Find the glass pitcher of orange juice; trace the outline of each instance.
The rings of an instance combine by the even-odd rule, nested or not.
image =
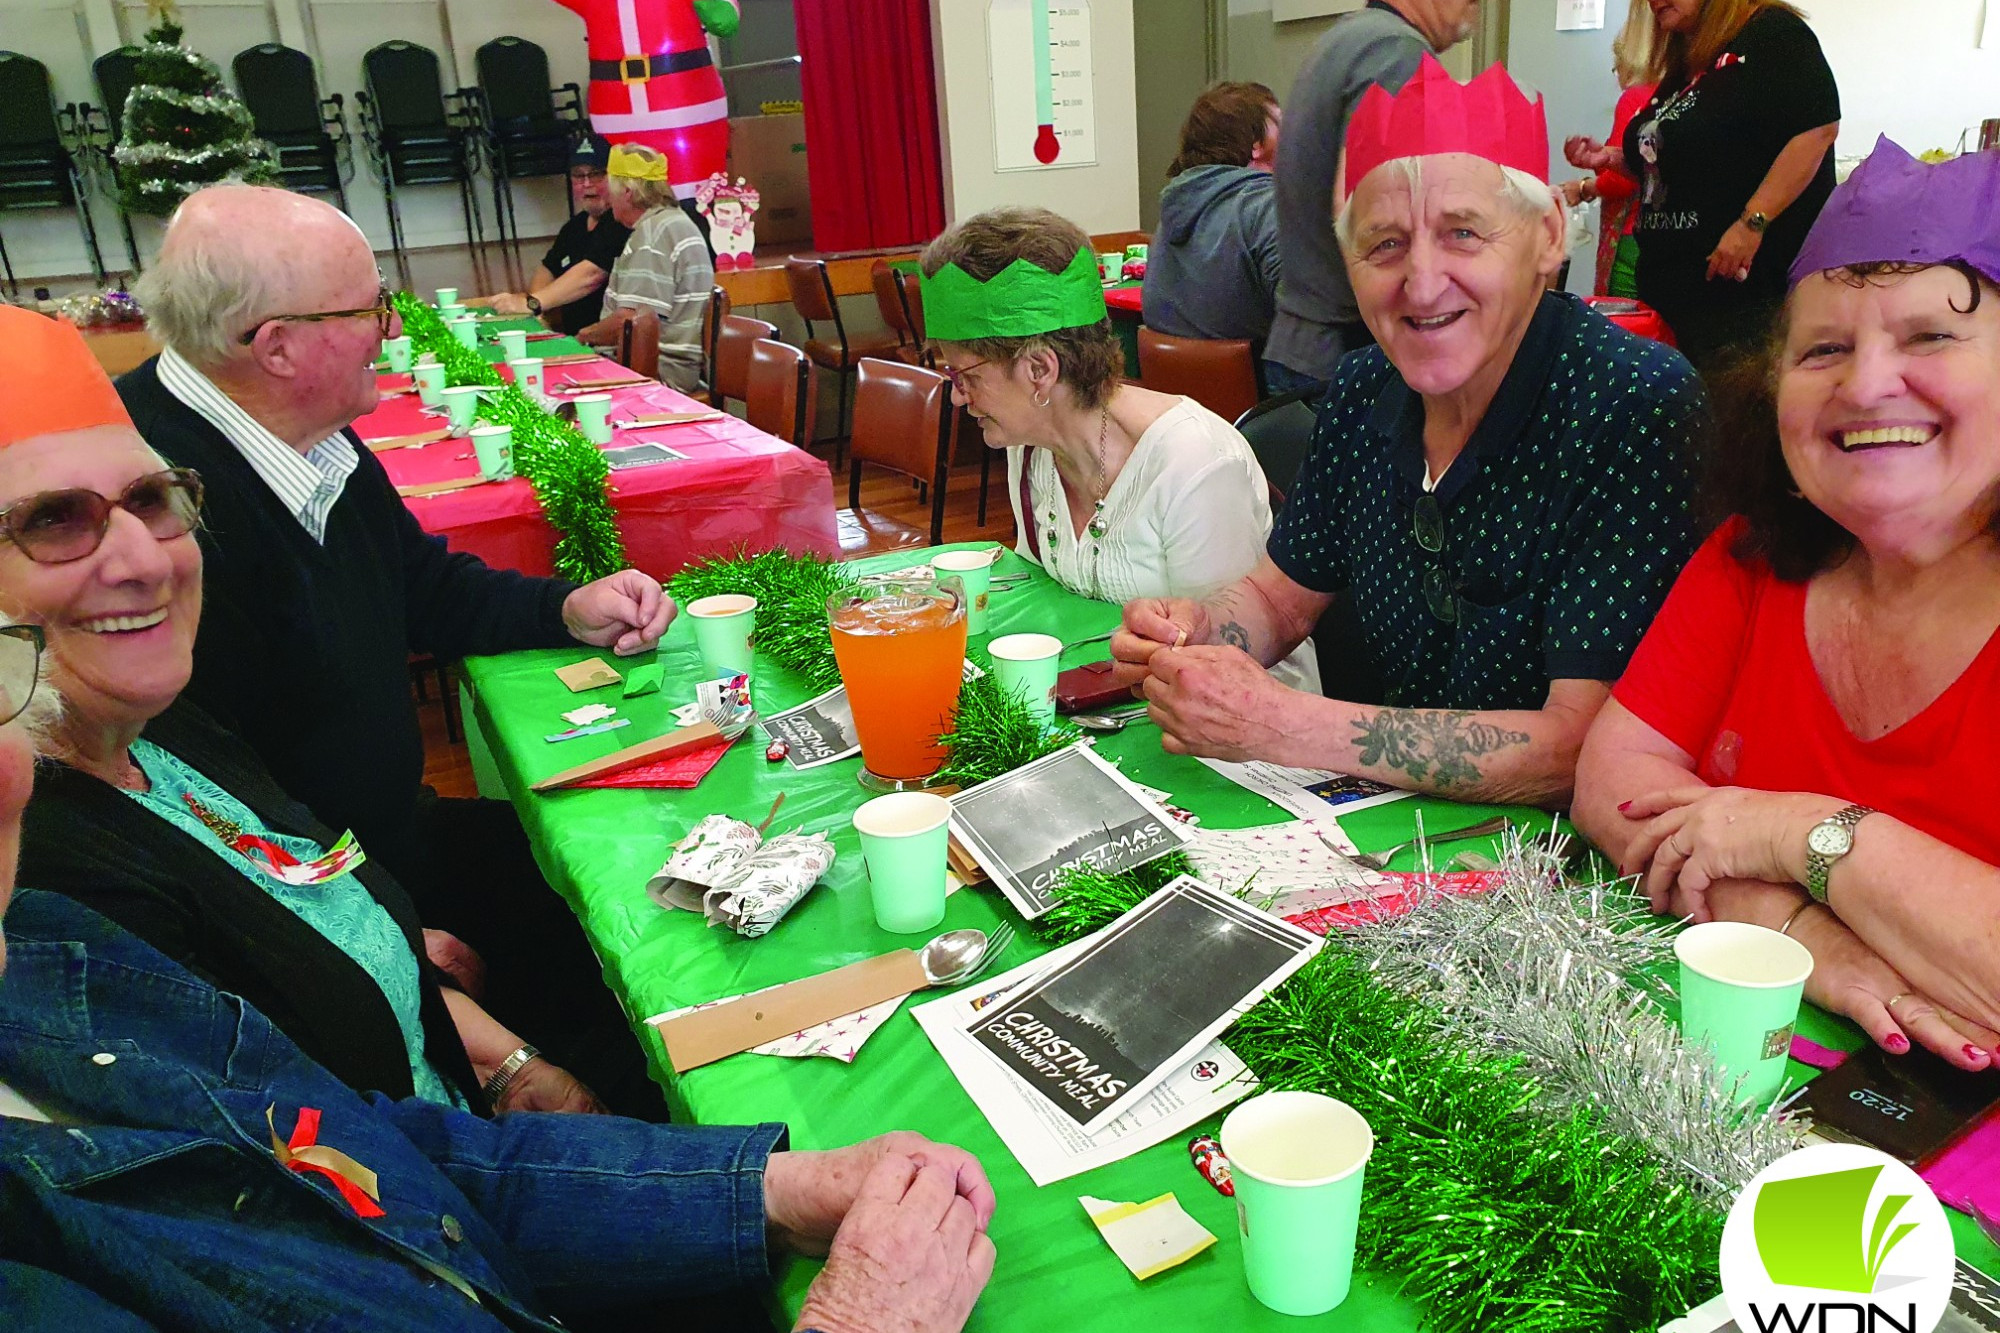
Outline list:
[[[964,593],[956,577],[941,581],[928,572],[868,578],[828,599],[832,643],[864,760],[860,783],[874,790],[893,791],[929,786],[946,755],[936,738],[951,727],[961,684],[968,629]]]

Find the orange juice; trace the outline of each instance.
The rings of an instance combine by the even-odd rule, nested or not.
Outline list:
[[[915,785],[936,772],[946,757],[936,735],[948,729],[960,690],[967,637],[966,609],[956,596],[922,580],[871,587],[836,597],[830,607],[832,642],[862,751],[866,785]]]

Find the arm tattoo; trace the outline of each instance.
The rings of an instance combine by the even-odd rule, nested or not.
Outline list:
[[[1247,653],[1251,652],[1251,640],[1248,631],[1240,624],[1232,620],[1221,625],[1217,631],[1217,635],[1223,645],[1236,647]]]
[[[1467,711],[1384,709],[1354,721],[1360,763],[1398,769],[1420,783],[1427,779],[1440,792],[1477,784],[1483,776],[1475,760],[1508,746],[1528,744],[1530,734],[1475,720],[1480,715]]]

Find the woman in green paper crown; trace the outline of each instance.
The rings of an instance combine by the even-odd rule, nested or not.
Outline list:
[[[1121,606],[1134,598],[1203,598],[1240,578],[1259,562],[1272,522],[1265,477],[1248,443],[1230,424],[1192,400],[1121,382],[1122,352],[1108,320],[1095,253],[1084,231],[1047,209],[1008,206],[971,217],[934,240],[921,255],[926,326],[958,403],[981,424],[988,447],[1007,449],[1009,490],[1017,525],[1016,549],[1074,592]],[[1309,640],[1271,671],[1294,688],[1318,690],[1317,664]]]

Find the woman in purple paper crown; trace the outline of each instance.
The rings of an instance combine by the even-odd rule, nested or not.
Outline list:
[[[2000,726],[2000,154],[1977,154],[1926,167],[1885,139],[1830,199],[1793,266],[1780,330],[1712,479],[1708,501],[1722,525],[1692,559],[1587,738],[1577,775],[1575,821],[1644,883],[1657,912],[1760,923],[1797,937],[1815,957],[1807,996],[1854,1021],[1889,1052],[1904,1053],[1914,1040],[1969,1071],[2000,1063],[2000,819],[1992,746]]]

